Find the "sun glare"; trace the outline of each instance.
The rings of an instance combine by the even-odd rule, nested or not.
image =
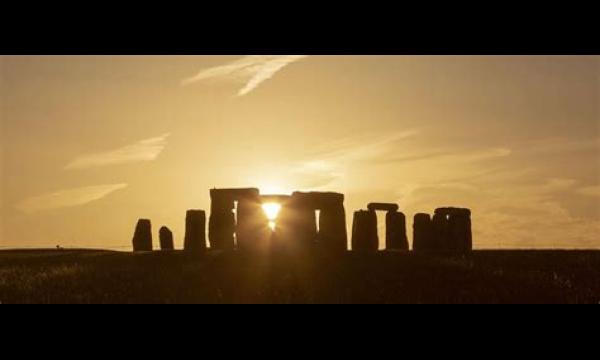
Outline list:
[[[281,208],[281,205],[276,203],[266,203],[262,205],[262,207],[268,219],[268,220],[273,221],[276,219],[279,212]]]
[[[266,216],[269,221],[269,226],[273,232],[275,229],[275,220],[281,208],[281,205],[277,203],[266,203],[262,205],[263,211],[265,212]]]

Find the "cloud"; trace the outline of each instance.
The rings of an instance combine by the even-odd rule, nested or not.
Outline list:
[[[98,153],[83,155],[77,158],[65,166],[65,169],[83,169],[95,167],[122,164],[136,162],[155,160],[165,147],[167,143],[167,138],[171,134],[167,133],[160,136],[139,141],[139,142],[114,150]]]
[[[578,189],[575,191],[579,194],[594,197],[600,197],[600,185],[597,185],[593,186],[589,186]]]
[[[273,77],[279,71],[291,63],[298,61],[306,57],[305,55],[250,55],[235,61],[222,65],[202,70],[197,75],[183,80],[181,85],[188,85],[199,81],[213,79],[221,79],[239,81],[245,82],[245,85],[237,93],[238,96],[243,96],[249,93],[265,81]]]
[[[99,185],[60,190],[55,192],[27,198],[15,206],[20,210],[26,213],[31,213],[44,210],[48,210],[83,205],[98,200],[107,196],[115,191],[125,188],[128,184],[113,184],[109,185]]]

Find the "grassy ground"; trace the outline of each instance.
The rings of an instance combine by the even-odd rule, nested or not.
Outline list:
[[[240,254],[208,254],[200,258],[192,258],[180,252],[128,253],[86,250],[33,250],[29,251],[0,251],[0,302],[5,303],[595,303],[600,303],[600,251],[477,251],[467,256],[433,255],[420,255],[407,253],[347,254],[337,257],[259,257]]]

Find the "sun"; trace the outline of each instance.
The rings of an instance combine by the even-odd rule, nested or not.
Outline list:
[[[264,211],[266,216],[269,221],[269,226],[273,232],[275,228],[275,219],[276,219],[281,208],[281,205],[277,203],[266,203],[262,205],[263,211]]]

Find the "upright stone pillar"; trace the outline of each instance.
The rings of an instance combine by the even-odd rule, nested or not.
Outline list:
[[[352,250],[360,252],[365,251],[377,251],[379,246],[379,241],[377,231],[377,219],[375,211],[367,211],[361,210],[355,212],[353,217],[352,238],[351,240],[352,244]]]
[[[450,237],[452,238],[452,242],[454,246],[454,250],[460,252],[472,251],[472,238],[470,214],[470,210],[462,208],[453,208],[449,216]]]
[[[345,211],[343,206],[334,206],[321,209],[319,219],[319,225],[318,246],[325,251],[330,252],[342,252],[347,251],[347,234],[345,218]]]
[[[407,237],[406,232],[406,223],[405,216],[403,213],[395,211],[388,211],[386,214],[386,249],[391,250],[409,250],[409,246]]]
[[[268,220],[262,208],[262,205],[257,195],[256,197],[246,197],[238,199],[237,212],[237,223],[236,230],[237,250],[248,251],[268,250],[269,241],[271,232],[268,226]]]
[[[433,237],[433,242],[432,246],[434,251],[453,251],[453,245],[452,240],[449,235],[449,215],[445,210],[437,209],[432,219]]]
[[[210,191],[211,197],[211,212],[209,220],[209,238],[211,249],[220,250],[233,250],[235,244],[234,240],[235,228],[235,215],[233,211],[235,206],[234,201],[230,195],[220,190],[213,189]]]
[[[317,239],[317,227],[315,210],[313,206],[302,193],[295,193],[282,202],[282,206],[276,223],[275,234],[279,249],[285,249],[290,252],[305,252],[314,250]]]
[[[159,239],[161,250],[166,251],[174,250],[174,245],[173,234],[169,228],[165,226],[164,226],[160,228],[159,233]]]
[[[137,223],[132,241],[133,247],[134,252],[145,251],[153,251],[152,240],[151,221],[147,219],[139,219]]]
[[[413,225],[413,250],[418,252],[421,251],[428,251],[435,250],[435,243],[433,237],[433,228],[431,218],[429,214],[419,213],[414,216]]]
[[[186,224],[184,242],[184,251],[192,253],[201,253],[206,251],[206,237],[205,233],[206,221],[206,215],[204,210],[188,210],[186,214]]]
[[[441,250],[456,252],[462,252],[472,250],[472,239],[470,215],[470,210],[465,208],[445,207],[436,209],[433,221],[434,223],[434,231],[436,239],[439,242]]]

